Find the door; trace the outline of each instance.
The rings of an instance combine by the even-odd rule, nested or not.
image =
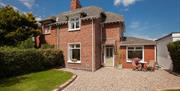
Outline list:
[[[112,47],[105,47],[105,57],[104,66],[112,66],[110,67],[114,66],[114,48]]]

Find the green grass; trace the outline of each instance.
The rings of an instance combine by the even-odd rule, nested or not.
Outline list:
[[[180,91],[180,89],[168,89],[166,90],[162,90],[165,91]]]
[[[71,78],[73,74],[69,72],[61,71],[59,71],[54,69],[52,70],[45,71],[34,73],[33,73],[25,75],[14,77],[6,79],[0,79],[0,91],[51,91],[55,88],[64,83]]]

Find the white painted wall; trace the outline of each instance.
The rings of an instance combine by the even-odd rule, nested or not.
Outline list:
[[[160,66],[164,69],[168,69],[172,70],[172,61],[168,51],[167,44],[169,44],[171,42],[175,41],[180,40],[180,33],[173,33],[172,35],[161,39],[157,41],[157,61]]]

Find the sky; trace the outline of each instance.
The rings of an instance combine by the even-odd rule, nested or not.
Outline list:
[[[91,6],[95,6],[100,7],[106,11],[113,12],[123,16],[125,21],[125,35],[128,36],[132,36],[141,38],[152,39],[154,40],[168,34],[172,32],[180,32],[180,0],[80,0],[82,7]],[[0,0],[0,6],[10,5],[14,7],[14,9],[18,10],[22,12],[32,12],[37,18],[38,19],[44,19],[48,17],[49,16],[55,16],[62,12],[69,11],[70,9],[70,4],[71,0]]]

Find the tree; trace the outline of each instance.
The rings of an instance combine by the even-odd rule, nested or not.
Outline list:
[[[36,22],[34,15],[33,17],[32,13],[20,13],[20,12],[15,10],[10,6],[9,5],[1,8],[0,9],[0,46],[7,45],[16,45],[18,42],[23,41],[29,38],[29,37],[36,36],[40,33],[38,27],[37,20]]]

